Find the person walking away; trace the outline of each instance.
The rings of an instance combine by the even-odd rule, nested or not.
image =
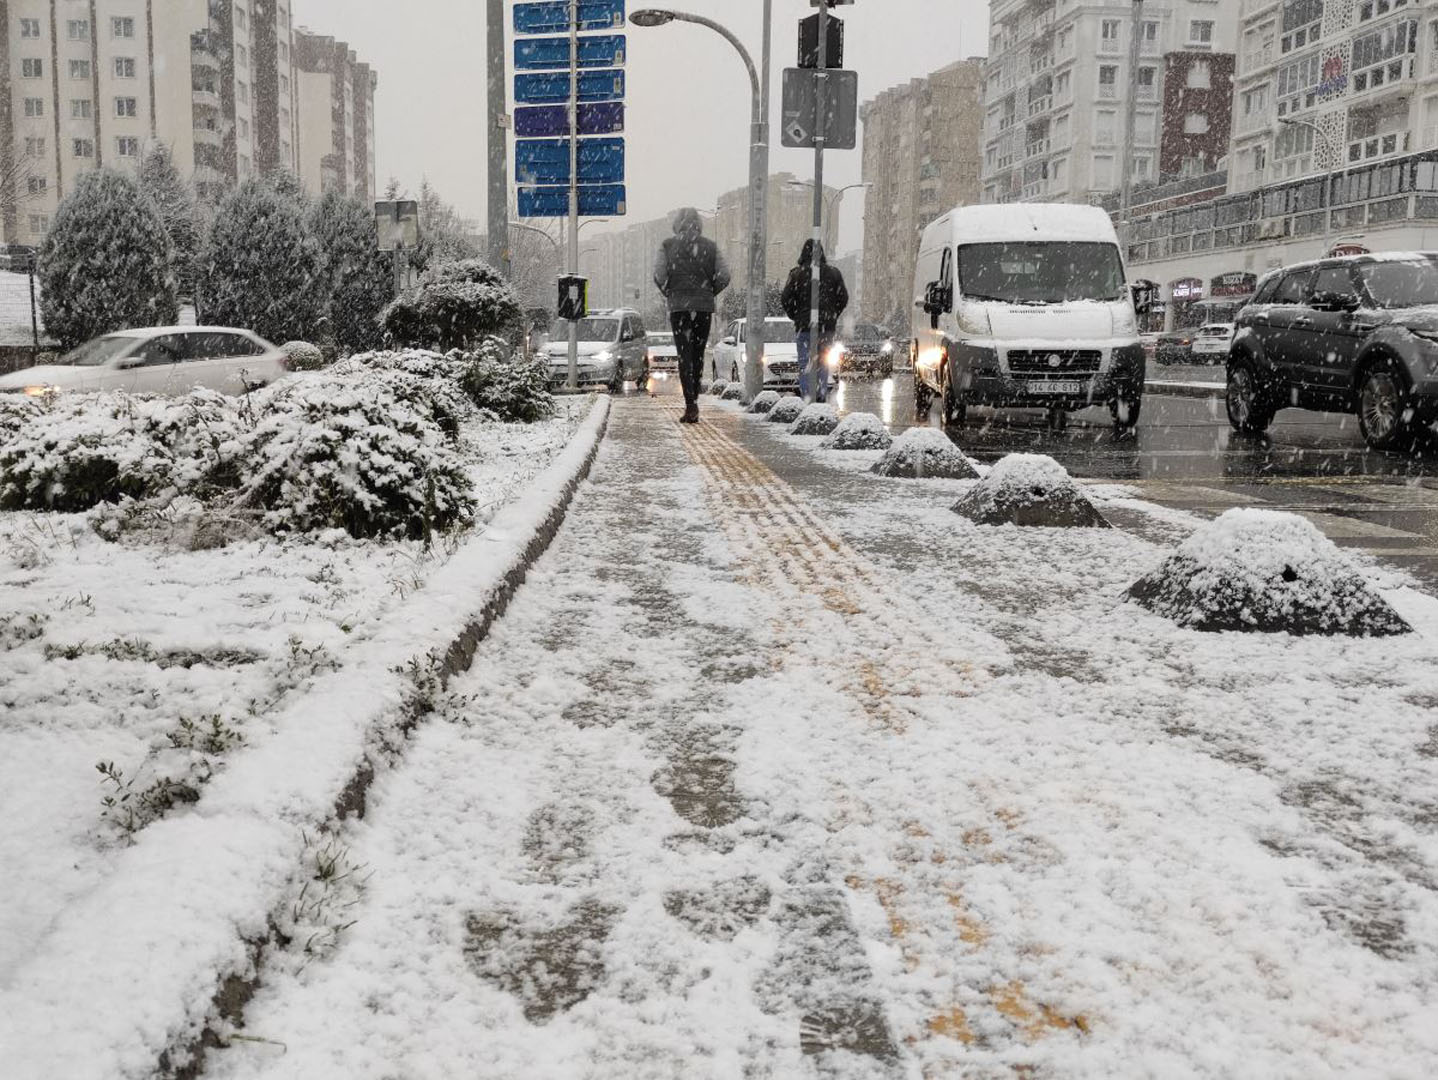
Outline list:
[[[782,294],[782,308],[794,324],[800,372],[800,389],[802,397],[820,402],[826,401],[829,383],[826,356],[835,339],[839,320],[848,305],[849,295],[841,272],[828,263],[821,244],[818,249],[820,270],[819,324],[816,335],[810,326],[812,271],[815,245],[811,238],[803,246],[798,263],[791,271]]]
[[[681,422],[697,423],[704,351],[709,337],[716,306],[716,296],[727,288],[731,280],[730,270],[716,244],[703,236],[702,221],[696,209],[686,208],[677,212],[673,225],[673,236],[663,241],[654,267],[654,281],[667,303],[678,356],[679,373],[686,406]]]

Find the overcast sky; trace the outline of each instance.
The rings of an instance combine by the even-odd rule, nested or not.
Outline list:
[[[413,0],[398,6],[391,0],[292,0],[298,25],[346,40],[380,75],[376,102],[379,185],[394,175],[413,191],[424,175],[468,216],[484,223],[486,182],[484,0]],[[750,91],[739,56],[718,35],[701,27],[673,24],[653,29],[629,27],[627,145],[629,222],[651,219],[686,204],[710,209],[721,193],[747,183]],[[958,59],[986,52],[987,0],[858,0],[854,5],[834,9],[846,22],[846,67],[859,71],[860,100]],[[808,0],[774,0],[774,38],[771,170],[812,177],[813,153],[780,148],[777,124],[782,69],[796,62],[798,19],[811,13]],[[677,7],[721,21],[748,43],[758,63],[762,8],[760,0],[678,0]],[[861,180],[861,150],[826,154],[826,181],[839,187]],[[862,196],[856,191],[846,196],[841,250],[857,246],[861,237]],[[651,0],[628,0],[633,11]]]

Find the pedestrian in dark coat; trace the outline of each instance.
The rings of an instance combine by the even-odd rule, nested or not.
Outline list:
[[[815,244],[811,238],[803,246],[798,263],[791,271],[782,294],[782,306],[795,326],[802,396],[821,402],[827,398],[829,379],[826,358],[835,339],[839,319],[847,307],[849,296],[841,271],[828,263],[821,244],[818,249],[820,272],[819,321],[816,335],[811,330],[811,288]]]
[[[716,297],[728,287],[731,277],[726,261],[714,242],[704,237],[700,215],[694,208],[686,208],[678,211],[673,224],[674,235],[663,242],[655,262],[654,281],[667,302],[678,355],[679,374],[686,405],[682,422],[697,423],[704,354],[716,308]]]

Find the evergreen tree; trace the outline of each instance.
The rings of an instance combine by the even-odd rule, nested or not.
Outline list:
[[[517,338],[522,331],[523,310],[518,295],[495,269],[478,259],[436,264],[422,275],[417,284],[385,309],[384,326],[392,341],[401,347],[428,348],[443,351],[474,348],[490,336]]]
[[[81,174],[72,192],[62,201],[38,258],[42,313],[47,329],[67,348],[122,328],[174,324],[178,318],[178,294],[172,267],[171,243],[160,213],[132,179],[115,171],[103,170]]]
[[[415,261],[421,271],[442,263],[457,262],[480,258],[483,252],[474,238],[474,228],[472,223],[464,219],[454,207],[442,197],[426,178],[421,185],[419,200],[421,239],[419,252]]]
[[[202,232],[198,207],[192,190],[177,167],[170,147],[162,142],[156,142],[142,160],[138,176],[140,188],[155,205],[171,243],[175,272],[181,292],[188,295],[192,292]]]
[[[205,321],[249,329],[272,341],[312,340],[319,335],[329,305],[324,255],[301,205],[262,180],[248,180],[227,197],[217,211],[203,253],[199,300]]]
[[[374,217],[371,208],[333,191],[321,197],[311,213],[312,229],[326,257],[327,269],[326,286],[330,302],[330,326],[334,342],[342,351],[357,352],[378,348],[382,341],[380,315],[393,297],[392,260],[378,251]]]
[[[301,204],[308,205],[310,201],[309,196],[297,174],[288,170],[280,170],[273,175],[271,183],[276,192]]]

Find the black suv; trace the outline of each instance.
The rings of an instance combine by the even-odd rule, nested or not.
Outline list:
[[[1393,449],[1438,417],[1438,253],[1387,253],[1327,259],[1286,268],[1264,276],[1252,301],[1239,312],[1227,370],[1227,410],[1232,427],[1243,433],[1265,431],[1280,408],[1290,407],[1357,414],[1364,439],[1375,449]]]

